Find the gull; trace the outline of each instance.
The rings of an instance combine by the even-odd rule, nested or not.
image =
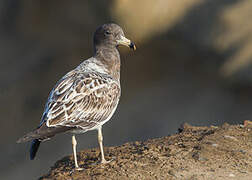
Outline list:
[[[43,141],[48,140],[57,134],[65,132],[69,132],[72,133],[72,144],[75,167],[77,170],[81,170],[78,164],[76,152],[77,140],[76,142],[75,134],[81,134],[93,130],[98,130],[98,141],[101,153],[101,163],[105,163],[109,162],[104,158],[102,128],[103,124],[110,120],[116,109],[121,95],[120,78],[120,55],[118,49],[118,45],[123,45],[135,50],[136,46],[133,42],[126,38],[122,29],[119,25],[113,23],[109,23],[98,27],[94,34],[94,55],[88,59],[84,60],[81,64],[61,78],[56,84],[49,94],[39,126],[36,129],[20,138],[16,143],[21,143],[31,141],[30,155],[30,159],[34,159],[40,144]]]

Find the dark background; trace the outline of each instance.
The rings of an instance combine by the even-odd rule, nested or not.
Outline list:
[[[72,153],[71,136],[67,134],[59,135],[51,140],[42,144],[35,160],[30,162],[28,154],[29,144],[15,144],[17,139],[36,127],[39,123],[48,94],[58,79],[79,64],[82,59],[86,59],[92,56],[92,35],[97,26],[107,22],[116,22],[122,26],[127,37],[136,42],[138,51],[133,52],[124,47],[120,48],[122,65],[121,75],[122,95],[119,106],[114,116],[103,128],[105,146],[119,145],[126,142],[164,136],[174,133],[184,121],[194,125],[220,125],[225,122],[236,124],[252,117],[252,81],[252,73],[250,63],[252,59],[252,2],[243,0],[190,0],[173,1],[169,0],[159,0],[154,2],[150,0],[101,0],[88,1],[78,0],[69,1],[65,0],[57,1],[41,0],[33,1],[1,0],[0,5],[0,103],[1,123],[0,140],[1,152],[0,175],[1,179],[35,179],[47,172],[54,162],[64,156]],[[78,150],[97,146],[97,132],[89,132],[85,134],[77,136]]]

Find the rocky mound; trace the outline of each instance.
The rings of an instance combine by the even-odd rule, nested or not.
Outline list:
[[[78,154],[79,165],[85,169],[82,171],[77,171],[73,170],[74,166],[73,156],[67,156],[55,163],[48,174],[41,177],[40,180],[53,179],[118,179],[207,179],[251,179],[252,175],[252,127],[250,121],[245,121],[244,125],[233,125],[225,124],[220,127],[213,126],[209,127],[196,127],[185,124],[180,128],[177,134],[161,138],[148,140],[144,142],[139,141],[125,144],[115,147],[109,147],[105,148],[106,158],[112,161],[108,164],[99,164],[99,149],[90,149],[82,151]]]

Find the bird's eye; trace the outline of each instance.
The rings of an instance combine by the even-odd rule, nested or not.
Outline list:
[[[110,35],[112,33],[109,31],[105,31],[106,36],[107,35]]]

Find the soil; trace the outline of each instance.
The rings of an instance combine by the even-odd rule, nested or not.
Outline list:
[[[186,124],[179,128],[178,133],[170,136],[156,139],[151,139],[144,142],[139,141],[125,144],[115,147],[105,147],[105,157],[112,162],[105,164],[99,164],[100,152],[98,148],[81,151],[78,155],[79,164],[84,170],[80,171],[74,170],[73,156],[68,156],[56,162],[47,175],[42,176],[39,180],[55,179],[59,180],[80,179],[145,179],[184,179],[188,180],[209,179],[241,179],[247,180],[252,179],[252,126],[251,121],[245,121],[243,125],[233,125],[225,124],[219,127],[215,126],[207,127],[196,127]]]

